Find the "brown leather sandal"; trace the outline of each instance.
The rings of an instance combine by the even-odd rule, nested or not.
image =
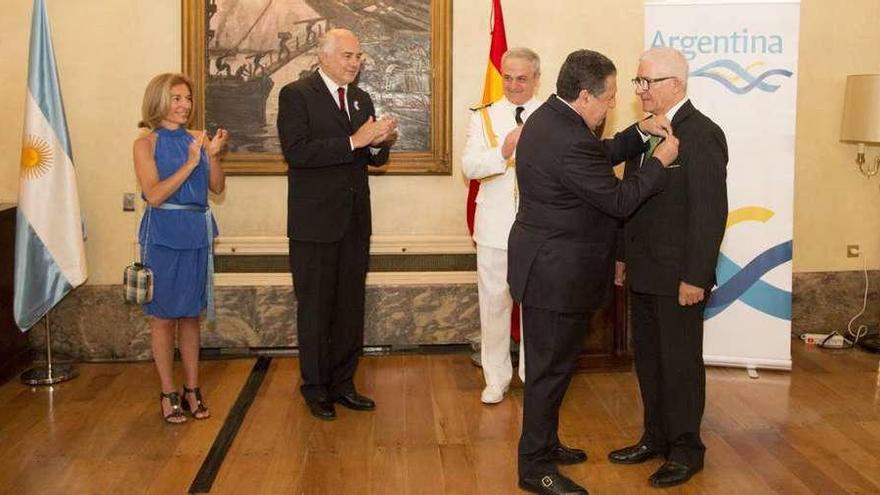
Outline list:
[[[163,419],[170,424],[182,424],[187,420],[181,406],[181,400],[180,395],[176,392],[164,393],[160,392],[160,411],[162,411]],[[164,408],[162,408],[162,400],[167,398],[168,399],[172,409],[170,413],[164,415]]]
[[[194,419],[199,420],[209,419],[210,415],[210,412],[205,405],[202,398],[199,386],[192,389],[183,386],[183,394],[182,409],[190,414]],[[187,397],[186,396],[191,393],[195,395],[197,407],[193,410]]]

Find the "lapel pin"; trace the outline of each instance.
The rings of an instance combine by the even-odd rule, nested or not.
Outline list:
[[[354,109],[357,111],[359,111],[359,102],[358,100],[354,100],[353,103]]]

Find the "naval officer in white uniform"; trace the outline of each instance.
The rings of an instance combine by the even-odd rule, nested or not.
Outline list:
[[[509,232],[515,219],[518,203],[515,164],[515,151],[522,125],[541,102],[534,97],[540,79],[540,59],[535,52],[527,48],[511,48],[502,56],[501,67],[504,97],[492,103],[473,109],[462,161],[462,171],[466,178],[480,180],[475,217],[473,239],[477,246],[477,263],[481,332],[481,359],[485,382],[485,387],[481,395],[482,402],[488,404],[501,402],[512,378],[512,368],[510,352],[510,328],[513,303],[507,282],[507,249]],[[519,376],[524,381],[524,355],[520,341]]]

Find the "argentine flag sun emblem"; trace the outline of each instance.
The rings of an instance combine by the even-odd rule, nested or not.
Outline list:
[[[46,173],[52,165],[52,153],[51,148],[47,142],[38,136],[32,135],[28,135],[24,139],[21,155],[21,176],[26,179],[34,179]]]

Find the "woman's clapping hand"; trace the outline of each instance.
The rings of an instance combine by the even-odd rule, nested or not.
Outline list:
[[[207,144],[206,149],[210,157],[217,157],[219,153],[223,150],[228,139],[229,134],[227,130],[220,128],[217,131]]]

